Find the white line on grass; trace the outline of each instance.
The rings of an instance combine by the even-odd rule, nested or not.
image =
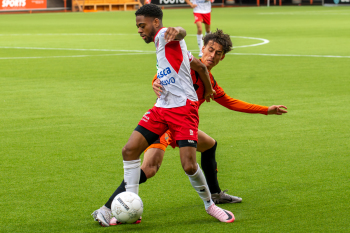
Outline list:
[[[263,42],[255,44],[250,45],[236,46],[232,46],[232,48],[237,48],[252,47],[266,44],[270,42],[269,40],[261,38],[246,37],[238,36],[229,36],[232,38],[241,38],[248,39],[259,40],[263,41]]]
[[[3,46],[5,47],[0,47],[0,49],[24,49],[41,50],[56,50],[73,51],[86,51],[111,52],[124,52],[146,53],[151,53],[149,52],[155,53],[155,51],[151,51],[135,50],[131,50],[113,49],[80,49],[62,48],[48,48],[30,47],[7,47]]]
[[[18,49],[35,50],[55,50],[72,51],[98,51],[115,52],[126,52],[151,53],[149,52],[155,53],[155,51],[151,51],[135,50],[122,50],[104,49],[84,49],[66,48],[49,48],[31,47],[8,47],[2,46],[4,47],[0,47],[0,48],[5,49]]]
[[[112,56],[129,55],[137,55],[148,54],[152,54],[150,53],[124,53],[120,54],[108,54],[90,55],[80,55],[62,56],[54,56],[36,57],[0,57],[0,60],[5,60],[22,59],[35,59],[52,58],[80,58],[85,57],[102,56]],[[153,51],[152,53],[154,53]]]
[[[81,55],[61,56],[53,56],[33,57],[0,57],[0,60],[4,60],[23,59],[33,59],[54,58],[81,58],[85,57],[104,56],[110,56],[131,55],[135,55],[152,54],[155,52],[151,51],[153,52],[148,51],[147,53],[146,51],[142,53],[128,53],[112,54],[108,54],[88,55]],[[264,54],[244,53],[229,53],[226,55],[236,55],[257,56],[264,56],[285,57],[307,57],[326,58],[350,58],[350,56],[327,55],[308,55],[288,54]]]
[[[85,33],[71,33],[73,34],[65,33],[60,33],[54,34],[56,33],[42,34],[33,34],[28,33],[24,34],[0,34],[0,36],[115,36],[128,35],[139,36],[139,34],[123,34],[115,33],[117,34],[109,33],[97,33],[93,34]],[[248,37],[238,36],[229,36],[232,38],[240,38],[254,40],[259,40],[263,42],[255,44],[238,46],[233,46],[233,48],[237,48],[252,47],[262,45],[269,43],[269,40],[261,38]],[[98,51],[123,51],[121,50],[95,50]],[[196,34],[190,34],[186,36],[196,36]],[[12,48],[10,47],[0,47],[1,48]],[[13,47],[16,48],[21,48],[19,47]],[[45,48],[41,48],[39,49],[43,49]],[[73,50],[75,49],[70,49]]]
[[[0,34],[0,36],[112,36],[129,35],[139,35],[137,34],[130,34],[112,33],[35,33],[37,34],[29,33],[23,33],[19,34]]]
[[[304,11],[286,12],[266,12],[258,13],[256,14],[263,15],[306,15],[304,14],[311,15],[324,15],[328,14],[345,15],[349,15],[350,13],[350,11],[346,10],[328,10],[326,11]]]
[[[156,52],[154,51],[132,50],[126,50],[104,49],[92,49],[58,48],[51,48],[29,47],[7,47],[3,46],[2,49],[16,49],[39,50],[51,50],[74,51],[95,51],[102,52],[100,51],[107,52],[126,52],[121,54],[108,54],[86,55],[81,55],[59,56],[50,56],[28,57],[0,57],[0,59],[4,60],[11,59],[30,59],[53,58],[72,58],[100,56],[106,56],[129,55],[133,55],[152,54]],[[311,55],[289,54],[269,54],[247,53],[228,53],[228,55],[235,55],[258,56],[267,56],[290,57],[310,57],[331,58],[350,58],[350,56],[328,55]],[[250,45],[236,46],[234,48],[250,47],[262,45],[269,43],[269,40],[260,38],[249,37],[235,36],[230,36],[233,38],[240,38],[257,40],[261,40],[263,42],[259,43]],[[129,34],[7,34],[9,35],[131,35]],[[130,34],[133,35],[139,35],[137,34]],[[195,35],[188,35],[191,36],[197,36]],[[0,34],[0,35],[7,35],[5,34]]]

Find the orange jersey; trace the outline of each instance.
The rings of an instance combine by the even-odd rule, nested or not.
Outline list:
[[[267,115],[267,113],[268,107],[254,104],[252,104],[236,99],[235,99],[227,95],[225,92],[218,84],[211,73],[210,71],[209,74],[212,86],[216,93],[216,95],[214,95],[214,100],[221,105],[231,110],[248,113],[258,113]],[[204,85],[197,72],[191,69],[191,75],[193,83],[193,85],[196,91],[200,106],[204,101],[205,103],[204,94],[205,90]],[[155,75],[153,81],[152,79],[152,84],[157,79],[157,75]]]
[[[211,72],[209,72],[209,74],[212,86],[216,93],[214,96],[214,100],[221,105],[231,110],[248,113],[258,113],[267,115],[267,113],[268,107],[254,104],[252,104],[236,99],[232,98],[226,94],[224,90],[220,87],[214,78]],[[204,95],[205,90],[204,85],[197,72],[193,70],[191,70],[191,74],[194,88],[195,88],[198,98],[200,105],[204,102],[205,102]]]
[[[258,113],[268,115],[268,107],[249,103],[230,97],[225,92],[218,84],[211,73],[210,71],[209,74],[212,86],[216,93],[214,96],[214,100],[221,105],[231,110],[248,113]],[[204,85],[198,73],[191,69],[191,75],[193,83],[194,88],[197,94],[199,102],[199,106],[205,102],[204,96],[205,90]],[[155,144],[150,145],[146,150],[150,148],[157,148],[161,149],[165,151],[166,147],[170,144],[174,149],[177,143],[171,139],[171,132],[168,130],[165,134],[161,136],[160,141],[156,141]],[[152,81],[152,85],[155,80],[157,79],[157,75],[155,75]],[[167,139],[164,138],[167,137]]]

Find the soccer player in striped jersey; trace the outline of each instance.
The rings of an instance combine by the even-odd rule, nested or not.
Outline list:
[[[212,199],[216,204],[227,203],[234,203],[241,202],[243,198],[229,195],[220,189],[217,176],[217,165],[215,156],[216,152],[217,142],[207,134],[199,130],[198,133],[198,142],[197,151],[201,152],[201,165],[207,181],[211,194]],[[282,105],[273,105],[269,107],[248,103],[228,96],[225,92],[219,85],[211,73],[209,73],[212,85],[215,91],[214,100],[221,105],[231,110],[248,113],[257,113],[266,115],[270,114],[281,115],[288,112],[281,108],[287,108]],[[140,183],[146,182],[146,180],[154,176],[160,167],[163,159],[166,147],[169,145],[176,147],[176,141],[172,139],[172,132],[168,131],[147,149],[144,155],[144,159],[141,167],[140,176]],[[232,44],[229,35],[225,34],[219,29],[214,33],[210,33],[204,38],[203,55],[201,62],[211,71],[218,63],[224,59],[226,53],[231,50]],[[200,104],[205,103],[204,92],[205,88],[199,74],[196,70],[199,66],[191,66],[191,75],[194,87],[196,91]],[[111,203],[116,195],[126,190],[125,185],[123,180],[121,184],[117,189],[104,206],[110,207]],[[153,88],[158,97],[161,93],[163,88],[156,75],[153,80]],[[109,224],[114,225],[119,224],[114,217]]]
[[[217,206],[212,200],[210,191],[203,173],[196,161],[196,152],[198,137],[198,125],[199,121],[198,112],[198,98],[193,86],[190,71],[190,64],[194,57],[189,57],[186,44],[183,39],[186,35],[186,31],[180,27],[174,28],[164,28],[162,24],[163,11],[156,5],[152,4],[148,4],[143,6],[136,11],[136,24],[139,34],[146,43],[154,42],[156,48],[157,62],[157,77],[162,81],[163,87],[162,92],[154,106],[146,112],[131,135],[127,143],[122,150],[124,169],[124,178],[125,190],[138,194],[141,172],[140,168],[141,164],[140,156],[142,152],[168,130],[170,130],[174,139],[179,147],[181,163],[183,168],[189,179],[192,186],[196,191],[203,202],[207,213],[222,222],[231,223],[235,220],[234,216],[230,211],[224,210]],[[109,226],[111,214],[110,208],[104,206],[92,213],[94,219],[104,226]],[[209,99],[210,95],[214,94],[208,73],[202,78],[203,84],[205,86],[205,98]]]

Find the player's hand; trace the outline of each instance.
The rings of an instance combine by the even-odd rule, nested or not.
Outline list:
[[[283,110],[288,108],[287,107],[282,105],[273,105],[268,108],[268,113],[269,115],[273,114],[277,115],[281,115],[288,112],[285,110]],[[283,107],[284,109],[282,109]]]
[[[174,40],[175,40],[176,36],[179,34],[179,30],[173,27],[169,27],[169,29],[168,27],[164,35],[164,38],[166,42],[170,42]]]
[[[154,91],[158,98],[161,96],[162,88],[162,84],[161,86],[160,81],[161,80],[157,79],[153,82],[153,85],[152,86]]]
[[[192,8],[194,8],[198,6],[196,4],[192,4],[191,7]]]
[[[216,93],[214,89],[212,89],[208,91],[205,91],[204,97],[206,101],[206,102],[210,102],[210,99],[214,100],[214,96]]]

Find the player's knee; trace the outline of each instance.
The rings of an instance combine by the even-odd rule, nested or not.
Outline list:
[[[198,168],[197,164],[195,163],[196,164],[192,163],[185,163],[187,164],[183,164],[183,168],[186,173],[186,174],[191,175],[195,174]]]
[[[157,171],[157,167],[151,167],[153,168],[149,168],[147,172],[146,176],[148,179],[152,177],[156,174],[158,170]]]
[[[130,154],[129,148],[126,146],[124,146],[122,150],[122,152],[123,160],[127,160]]]
[[[157,165],[150,165],[152,166],[148,165],[146,167],[143,163],[141,167],[141,168],[144,172],[147,178],[148,179],[152,177],[158,172],[160,165],[161,164]]]
[[[128,144],[123,147],[122,152],[123,160],[129,160],[138,159],[136,155],[137,155],[135,148],[134,148]]]

